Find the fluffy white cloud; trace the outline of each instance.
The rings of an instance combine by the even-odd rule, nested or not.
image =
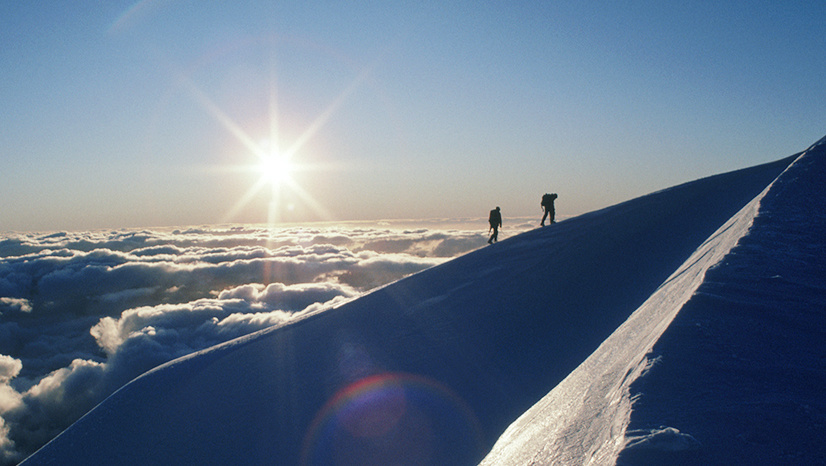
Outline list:
[[[7,383],[12,379],[17,376],[22,368],[22,362],[9,356],[0,354],[0,384]]]
[[[0,459],[7,458],[11,461],[16,461],[20,459],[20,455],[16,448],[15,443],[10,437],[11,427],[5,421],[4,416],[9,412],[19,409],[22,404],[22,395],[10,386],[9,382],[17,376],[22,368],[22,362],[9,356],[0,354]]]
[[[12,464],[18,461],[58,434],[67,426],[66,420],[76,420],[101,400],[101,392],[100,385],[104,368],[103,364],[91,361],[76,359],[69,366],[55,371],[42,378],[36,385],[21,393],[7,383],[0,384],[0,414],[0,460],[5,464]],[[11,375],[20,370],[22,365],[12,369]],[[0,360],[8,361],[8,356],[0,356]],[[9,364],[4,364],[6,370]]]
[[[0,297],[0,314],[3,308],[25,312],[31,312],[32,308],[30,302],[26,299],[20,298],[16,298]]]
[[[89,331],[108,356],[119,356],[119,361],[124,360],[126,352],[132,351],[131,359],[145,359],[148,354],[154,354],[157,359],[166,360],[208,347],[247,333],[289,321],[294,315],[316,310],[322,307],[331,307],[358,295],[358,291],[349,286],[332,283],[312,283],[293,285],[274,283],[268,285],[258,284],[247,284],[221,291],[216,298],[206,298],[186,303],[139,307],[122,312],[119,318],[104,317]]]
[[[149,369],[170,360],[258,330],[286,323],[300,315],[322,311],[354,298],[368,290],[422,270],[486,244],[487,225],[481,218],[471,223],[477,230],[445,229],[446,221],[440,221],[438,230],[419,227],[403,229],[362,224],[342,226],[272,229],[243,226],[232,227],[129,231],[72,232],[0,235],[0,459],[0,465],[12,464],[43,444],[120,386]]]
[[[21,402],[21,395],[9,385],[9,382],[17,376],[22,368],[22,362],[9,356],[0,354],[0,415],[18,407]]]
[[[97,387],[104,369],[104,364],[88,360],[74,359],[69,367],[58,369],[42,379],[34,386],[24,393],[25,403],[30,406],[37,405],[39,411],[44,414],[55,413],[48,417],[78,417],[84,413],[90,408],[97,391]]]
[[[10,427],[6,425],[5,420],[0,416],[0,459],[5,463],[12,464],[22,459],[23,455],[17,449],[14,442],[9,438],[10,431]]]

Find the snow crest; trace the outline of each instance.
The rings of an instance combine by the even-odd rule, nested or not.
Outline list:
[[[772,184],[708,238],[674,274],[574,371],[535,405],[528,410],[507,429],[481,464],[485,465],[520,464],[614,464],[621,450],[632,444],[639,448],[665,444],[664,439],[678,439],[684,443],[688,437],[671,428],[649,433],[641,438],[638,431],[628,440],[625,429],[629,422],[632,405],[629,388],[652,364],[647,354],[683,306],[702,283],[706,272],[720,262],[749,230],[758,212],[761,200],[771,188]]]

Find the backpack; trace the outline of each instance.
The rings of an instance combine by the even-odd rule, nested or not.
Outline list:
[[[499,224],[501,221],[501,216],[500,212],[495,209],[490,211],[489,219],[489,223],[494,224]]]
[[[542,196],[541,206],[552,206],[554,201],[558,196],[555,194],[549,194],[547,193]]]

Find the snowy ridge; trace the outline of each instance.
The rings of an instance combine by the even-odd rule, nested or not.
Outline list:
[[[516,236],[408,277],[341,306],[169,363],[133,380],[24,462],[28,464],[385,464],[405,460],[411,464],[477,464],[488,453],[487,464],[510,464],[563,462],[609,464],[623,446],[630,404],[627,387],[648,367],[647,352],[705,275],[746,233],[768,187],[795,159],[791,157],[772,163],[702,179]],[[665,429],[656,438],[687,438]]]
[[[619,453],[625,445],[625,430],[630,417],[632,402],[628,388],[652,363],[646,356],[676,315],[701,284],[707,270],[719,263],[749,230],[758,212],[761,200],[771,188],[771,184],[720,228],[693,253],[691,257],[585,361],[539,402],[526,412],[507,429],[481,464],[485,465],[520,464],[614,464]],[[655,438],[664,439],[676,448],[692,444],[693,439],[672,428],[629,440],[635,442],[650,441]]]
[[[630,387],[634,403],[627,435],[630,441],[617,460],[618,465],[659,464],[705,465],[710,464],[776,465],[826,464],[826,403],[821,392],[826,383],[826,330],[823,323],[826,302],[826,144],[811,146],[779,177],[762,199],[751,229],[720,263],[708,270],[702,284],[653,347],[652,356],[660,362]],[[687,434],[677,438],[672,426]],[[667,440],[689,440],[682,443],[663,443]]]

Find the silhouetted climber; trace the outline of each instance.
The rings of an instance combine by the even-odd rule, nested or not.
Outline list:
[[[501,208],[497,206],[495,209],[490,211],[489,222],[490,226],[489,233],[492,229],[492,234],[488,241],[489,245],[490,243],[498,241],[498,229],[502,224],[502,219],[500,209]]]
[[[545,226],[545,220],[548,216],[551,224],[555,223],[554,216],[555,218],[555,212],[554,201],[558,197],[556,193],[550,194],[547,193],[542,196],[541,205],[544,210],[544,214],[541,221],[541,226]]]

